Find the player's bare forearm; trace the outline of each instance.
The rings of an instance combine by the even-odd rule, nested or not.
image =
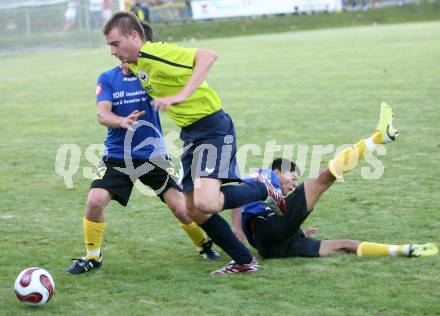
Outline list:
[[[242,222],[241,213],[241,209],[239,208],[233,208],[235,209],[231,209],[231,216],[232,224],[235,228],[235,226],[241,227]]]
[[[207,77],[212,66],[217,59],[217,55],[213,52],[209,50],[205,49],[198,49],[196,52],[193,70],[192,74],[187,83],[179,93],[175,95],[162,98],[155,98],[152,103],[155,108],[163,110],[168,110],[170,106],[179,104],[185,101],[197,88]]]
[[[123,119],[123,117],[121,117],[106,109],[98,109],[97,112],[97,117],[98,121],[100,124],[110,128],[121,128],[121,122]]]
[[[234,233],[237,237],[239,240],[243,242],[246,238],[242,229],[242,213],[240,208],[233,208],[235,209],[231,209],[232,229]]]
[[[213,51],[205,49],[197,49],[196,53],[193,71],[192,75],[183,89],[180,93],[184,99],[188,98],[207,77],[212,66],[217,59],[217,55]]]
[[[122,117],[115,114],[111,111],[111,103],[107,101],[97,103],[97,116],[99,123],[107,127],[112,128],[125,128],[131,130],[133,130],[132,126],[138,121],[139,117],[145,114],[145,111],[136,110],[131,113],[126,117]]]

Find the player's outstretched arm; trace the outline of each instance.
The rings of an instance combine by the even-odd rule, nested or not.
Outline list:
[[[242,229],[242,213],[240,208],[233,208],[235,209],[231,209],[232,229],[232,230],[237,237],[243,243],[246,239],[245,235]]]
[[[172,105],[181,103],[185,101],[197,88],[207,77],[212,66],[217,59],[217,55],[213,51],[205,49],[197,49],[195,57],[194,65],[192,74],[190,78],[180,93],[176,95],[163,98],[157,98],[153,100],[152,105],[157,109],[166,110]]]
[[[313,227],[310,227],[303,229],[303,233],[306,238],[310,238],[314,236],[316,234],[317,230],[318,229]]]
[[[134,111],[126,117],[122,117],[115,114],[111,111],[112,107],[111,102],[107,101],[102,101],[97,103],[97,116],[99,123],[110,128],[125,128],[131,130],[133,130],[132,126],[138,121],[139,117],[145,114],[145,111],[140,111],[136,110]]]

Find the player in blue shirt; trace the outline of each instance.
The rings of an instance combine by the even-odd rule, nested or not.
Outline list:
[[[284,215],[277,214],[270,206],[262,202],[256,202],[247,204],[240,209],[233,210],[233,216],[234,230],[240,240],[246,238],[251,245],[258,250],[259,254],[264,258],[307,257],[322,257],[338,251],[344,251],[362,256],[402,256],[413,257],[433,255],[439,253],[436,245],[431,243],[422,245],[413,244],[390,245],[349,239],[333,240],[319,240],[311,237],[316,233],[316,228],[309,228],[302,230],[300,226],[310,213],[307,209],[307,195],[305,191],[304,184],[298,185],[299,170],[294,163],[287,159],[277,158],[271,164],[270,168],[258,171],[269,179],[275,188],[286,195],[289,207]],[[325,169],[322,174],[326,173]]]
[[[167,157],[158,114],[150,104],[151,99],[142,88],[141,84],[134,74],[128,73],[128,67],[117,66],[101,74],[98,79],[96,93],[98,122],[108,127],[104,156],[93,179],[87,201],[87,210],[83,220],[84,236],[87,253],[85,257],[75,260],[66,272],[73,274],[85,273],[102,265],[101,247],[105,224],[104,209],[112,199],[118,201],[123,207],[127,205],[134,183],[138,179],[144,184],[153,189],[163,202],[167,204],[180,223],[181,228],[185,231],[199,249],[200,254],[203,258],[213,260],[219,259],[219,255],[212,247],[212,242],[201,228],[191,220],[186,211],[185,199],[176,179],[178,175]]]

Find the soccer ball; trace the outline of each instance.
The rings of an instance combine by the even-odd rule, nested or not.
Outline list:
[[[36,267],[32,267],[24,270],[19,274],[16,280],[14,285],[15,293],[19,301],[27,305],[34,306],[38,306],[42,305],[46,303],[50,300],[54,293],[55,285],[53,279],[50,274],[46,270]]]

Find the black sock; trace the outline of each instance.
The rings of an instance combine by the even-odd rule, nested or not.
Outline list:
[[[263,183],[255,181],[251,181],[249,182],[245,182],[238,185],[228,185],[220,187],[220,191],[224,194],[224,204],[223,209],[230,209],[242,206],[246,204],[254,201],[263,200],[267,198],[267,188]]]
[[[230,227],[226,221],[218,214],[214,214],[204,223],[199,225],[207,234],[213,241],[216,244],[222,249],[236,262],[240,264],[248,264],[252,262],[253,257],[249,250],[240,242],[232,231]]]

